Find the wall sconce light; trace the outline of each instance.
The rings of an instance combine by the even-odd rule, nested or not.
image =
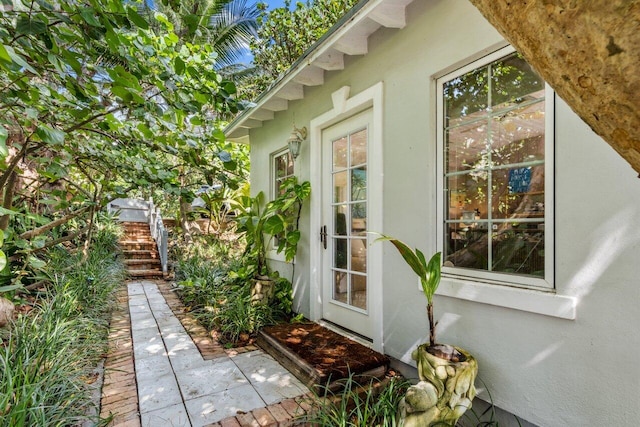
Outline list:
[[[288,147],[294,162],[299,155],[302,142],[306,139],[307,135],[307,127],[297,128],[294,124],[292,133],[287,141]]]

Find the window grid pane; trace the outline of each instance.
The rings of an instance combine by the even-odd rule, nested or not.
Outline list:
[[[444,83],[443,92],[445,110],[444,123],[444,174],[445,216],[444,239],[445,261],[456,267],[544,277],[544,139],[545,123],[544,82],[517,53]]]

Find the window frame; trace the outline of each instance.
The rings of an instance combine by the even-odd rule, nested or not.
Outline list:
[[[277,190],[278,186],[277,183],[295,175],[295,162],[291,158],[292,164],[292,172],[290,175],[286,175],[282,177],[277,177],[277,165],[276,163],[278,158],[286,154],[287,154],[291,157],[290,151],[288,147],[284,147],[270,154],[270,171],[271,176],[270,185],[270,200],[273,200],[278,197]]]
[[[544,210],[545,248],[545,274],[543,278],[500,272],[443,266],[442,271],[443,278],[448,278],[488,284],[512,286],[525,288],[551,291],[555,290],[555,255],[554,206],[555,200],[554,189],[555,127],[554,92],[545,81],[545,150],[544,166],[545,170],[545,206]],[[444,253],[445,248],[444,239],[447,202],[448,193],[445,189],[445,137],[444,84],[457,77],[500,60],[516,51],[512,46],[508,46],[471,61],[465,65],[454,70],[435,77],[436,89],[436,110],[437,120],[436,128],[437,188],[438,192],[437,201],[437,248]]]
[[[283,176],[279,178],[277,175],[277,159],[286,153],[291,157],[289,148],[288,147],[284,147],[271,153],[270,156],[270,200],[273,200],[278,197],[277,185],[278,181],[282,181],[290,177],[295,176],[295,161],[291,158],[292,163],[292,174]],[[286,260],[284,253],[277,253],[278,243],[278,237],[274,236],[267,249],[267,258],[278,261],[285,262]]]

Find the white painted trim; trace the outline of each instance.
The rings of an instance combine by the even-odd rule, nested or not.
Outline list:
[[[334,124],[368,108],[372,108],[374,128],[371,134],[369,157],[370,171],[379,171],[379,174],[369,174],[369,187],[382,189],[383,183],[383,83],[380,82],[349,98],[350,89],[347,85],[332,94],[333,108],[310,121],[310,180],[313,190],[310,200],[310,219],[311,235],[317,237],[310,240],[310,312],[311,320],[320,320],[322,316],[322,252],[319,233],[322,222],[322,161],[322,131]],[[383,329],[382,272],[383,258],[382,245],[369,245],[368,277],[371,282],[376,281],[371,287],[369,312],[371,316],[374,334],[371,338],[373,342],[373,349],[383,353]],[[369,191],[368,210],[369,210],[368,229],[381,231],[383,224],[383,198],[382,191]]]
[[[508,289],[512,285],[526,287],[530,289],[553,290],[555,273],[554,256],[555,239],[554,224],[554,184],[555,128],[554,91],[545,83],[545,202],[545,278],[538,278],[505,274],[481,270],[463,269],[452,267],[442,267],[443,278],[455,279],[462,277],[467,280],[498,287],[502,286]],[[437,251],[444,251],[444,238],[445,198],[449,196],[444,194],[444,134],[442,125],[444,118],[443,84],[447,81],[493,62],[516,51],[512,46],[507,46],[490,53],[482,52],[479,59],[471,60],[464,66],[457,64],[455,69],[447,74],[440,73],[436,81],[437,147],[437,175],[436,184],[438,193],[437,202],[437,214],[436,235]]]
[[[467,280],[443,277],[436,294],[469,301],[544,315],[554,317],[572,320],[576,319],[577,298],[568,296],[558,295],[553,292],[547,292],[521,288],[501,286]]]

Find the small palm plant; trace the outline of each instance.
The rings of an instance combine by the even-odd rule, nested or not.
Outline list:
[[[388,236],[383,235],[375,241],[388,241],[392,243],[406,262],[419,277],[423,292],[427,299],[427,310],[429,325],[429,347],[436,345],[435,330],[437,324],[433,319],[433,297],[439,285],[441,278],[441,252],[435,253],[427,263],[424,253],[418,249],[413,250],[406,244],[398,239]]]

